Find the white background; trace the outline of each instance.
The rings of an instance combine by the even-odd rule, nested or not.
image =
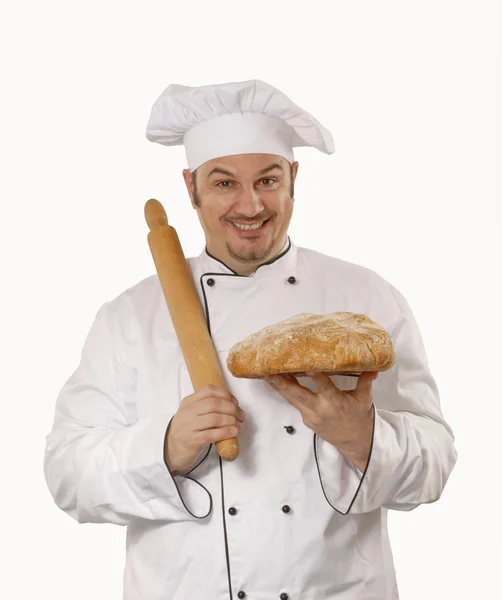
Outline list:
[[[432,370],[440,390],[444,414],[455,432],[459,460],[441,500],[410,513],[390,513],[390,530],[402,600],[500,597],[501,539],[500,282],[501,28],[495,2],[476,0],[281,2],[60,1],[4,2],[0,16],[1,81],[1,253],[2,425],[0,434],[2,542],[1,598],[121,599],[125,529],[110,525],[79,525],[55,507],[46,488],[42,470],[45,436],[51,428],[56,394],[77,365],[85,336],[100,305],[154,272],[143,213],[144,201],[154,196],[163,203],[189,257],[202,251],[204,239],[182,183],[183,151],[147,142],[144,132],[153,101],[170,82],[196,85],[259,77],[276,86],[320,120],[334,135],[337,153],[328,157],[308,148],[296,151],[300,166],[291,236],[296,243],[372,268],[396,286],[410,302],[422,332]]]

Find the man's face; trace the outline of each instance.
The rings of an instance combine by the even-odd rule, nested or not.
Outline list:
[[[296,162],[291,165],[283,157],[267,154],[244,154],[210,160],[198,168],[194,176],[187,170],[183,172],[187,187],[205,234],[208,251],[231,266],[238,265],[238,272],[251,273],[257,266],[278,253],[285,242],[293,208],[294,184],[298,166]]]

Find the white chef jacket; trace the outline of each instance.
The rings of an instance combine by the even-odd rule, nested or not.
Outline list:
[[[370,269],[298,246],[289,241],[285,250],[275,260],[258,268],[252,276],[240,276],[204,250],[199,256],[188,260],[227,385],[247,415],[239,440],[240,454],[234,462],[221,461],[213,444],[203,449],[195,467],[187,474],[173,476],[164,460],[164,441],[168,427],[182,399],[194,392],[157,275],[152,275],[100,307],[85,342],[79,366],[64,385],[58,397],[53,428],[47,437],[44,468],[47,484],[57,505],[80,523],[113,523],[127,527],[126,558],[123,583],[123,600],[395,600],[399,597],[387,529],[387,510],[407,510],[438,500],[456,461],[453,432],[443,418],[436,384],[429,370],[421,334],[407,301],[397,289]],[[303,312],[324,313],[346,310],[366,315],[388,330],[395,348],[396,364],[373,382],[375,416],[371,456],[363,474],[332,445],[316,435],[303,422],[300,412],[262,381],[233,378],[225,366],[229,349],[238,341],[261,328]],[[339,388],[354,389],[357,379],[349,376],[332,376]],[[299,382],[316,389],[308,377]]]

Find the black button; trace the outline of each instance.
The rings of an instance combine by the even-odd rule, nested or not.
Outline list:
[[[230,507],[228,511],[230,515],[234,515],[237,514],[237,509],[234,507]]]
[[[292,285],[296,283],[297,280],[296,279],[294,276],[291,276],[287,279],[288,283],[292,284]]]
[[[289,513],[291,509],[290,510],[290,506],[286,505],[285,504],[282,508],[282,511],[285,513]]]
[[[286,593],[281,593],[280,596],[280,600],[288,600],[289,598],[288,594]]]
[[[212,287],[213,286],[215,285],[215,280],[213,278],[209,278],[207,281],[207,285]]]
[[[246,597],[246,595],[244,591],[239,591],[237,595],[239,599],[242,599]]]
[[[292,434],[295,433],[295,428],[292,426],[285,426],[286,431],[288,434]]]

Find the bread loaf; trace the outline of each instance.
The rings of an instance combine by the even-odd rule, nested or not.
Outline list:
[[[236,377],[247,378],[260,378],[275,374],[299,374],[307,372],[344,373],[359,373],[367,371],[382,371],[390,369],[395,361],[394,351],[390,337],[385,329],[363,314],[347,312],[335,312],[326,314],[302,313],[260,330],[234,345],[230,350],[227,359],[228,370]]]

